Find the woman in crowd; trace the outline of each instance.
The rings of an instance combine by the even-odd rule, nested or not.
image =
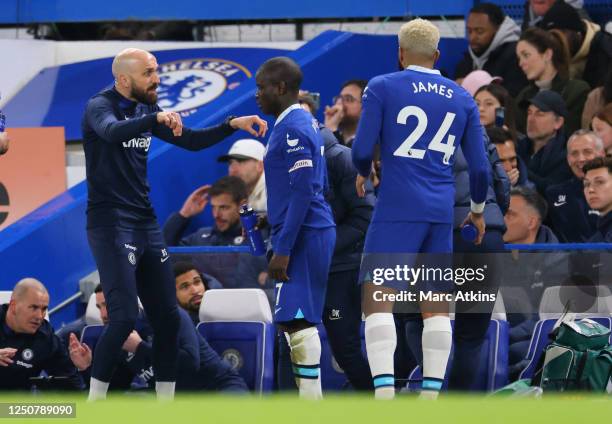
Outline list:
[[[591,122],[592,127],[594,132],[601,138],[603,142],[606,155],[611,156],[612,154],[612,103],[608,103],[606,106],[597,113],[596,113]]]
[[[541,90],[552,90],[558,92],[564,100],[569,113],[564,126],[565,134],[569,135],[580,128],[582,113],[589,90],[588,84],[581,80],[575,80],[569,79],[569,53],[564,37],[553,30],[547,31],[537,28],[529,28],[521,36],[516,49],[519,60],[519,65],[530,82],[518,95],[516,99],[517,113],[517,129],[524,133],[526,129],[526,114],[530,99]]]
[[[475,101],[479,109],[480,115],[480,123],[487,129],[496,126],[500,126],[506,128],[511,134],[513,139],[517,140],[514,105],[512,98],[506,89],[499,84],[493,83],[481,87],[476,92],[474,96]],[[496,115],[501,107],[502,108],[503,120],[501,124],[496,122]]]

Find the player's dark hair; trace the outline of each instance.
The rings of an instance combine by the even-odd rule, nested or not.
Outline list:
[[[94,290],[94,293],[101,293],[103,291],[102,288],[101,284],[97,284],[97,285]]]
[[[536,190],[522,186],[518,186],[511,189],[510,194],[512,196],[517,195],[522,197],[528,205],[532,207],[536,211],[540,218],[540,221],[543,222],[547,215],[548,207],[546,201],[538,194]]]
[[[515,142],[510,132],[503,128],[497,127],[491,127],[486,129],[486,132],[492,144],[503,144],[509,140],[514,144]]]
[[[471,9],[469,13],[475,13],[486,14],[493,25],[497,28],[501,25],[505,18],[505,15],[503,11],[498,5],[490,3],[481,3],[476,5]]]
[[[607,168],[609,174],[612,174],[612,157],[606,157],[598,157],[591,160],[586,163],[583,167],[583,171],[585,175],[588,171],[601,168]]]
[[[257,72],[273,84],[278,84],[284,81],[289,92],[297,93],[301,85],[303,79],[303,75],[299,65],[290,58],[283,56],[268,59]]]
[[[363,95],[363,91],[364,91],[366,87],[368,82],[367,80],[359,79],[352,79],[347,81],[346,81],[342,84],[341,89],[341,90],[350,85],[354,85],[360,88],[361,92],[361,95]]]
[[[209,288],[208,281],[205,276],[201,273],[193,263],[188,261],[180,261],[173,264],[173,269],[174,277],[176,278],[179,276],[191,271],[196,271],[200,276],[203,282],[205,289],[208,290]]]
[[[225,176],[214,182],[209,191],[209,196],[212,197],[224,194],[230,194],[235,203],[239,204],[248,198],[248,193],[246,185],[240,178],[233,176]]]

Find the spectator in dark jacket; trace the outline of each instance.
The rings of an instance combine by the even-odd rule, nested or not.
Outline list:
[[[577,10],[565,2],[556,2],[537,25],[546,30],[558,30],[566,40],[570,51],[570,78],[585,80],[592,88],[602,85],[612,62],[612,34],[602,31],[600,26],[588,20],[581,18]]]
[[[552,7],[555,3],[566,3],[572,6],[578,13],[581,18],[586,19],[590,19],[583,7],[584,0],[529,0],[525,2],[523,20],[521,28],[524,31],[531,27],[535,26],[542,20],[544,16]]]
[[[612,243],[612,158],[608,157],[600,157],[586,163],[583,169],[584,175],[584,190],[585,196],[590,207],[600,212],[597,231],[591,238],[589,242],[599,242]]]
[[[510,340],[509,359],[510,381],[514,380],[527,363],[525,359],[533,329],[538,319],[538,311],[541,298],[546,286],[559,284],[567,275],[566,255],[558,252],[548,253],[514,251],[504,256],[504,283],[501,290],[507,317],[510,327]],[[505,216],[507,230],[504,236],[505,242],[514,244],[559,243],[551,230],[543,224],[547,210],[546,202],[534,190],[523,188],[516,188],[511,191],[510,207]]]
[[[584,194],[583,180],[584,176],[583,169],[585,163],[597,157],[605,156],[602,140],[594,132],[583,130],[578,130],[569,139],[567,143],[567,162],[574,175],[568,180],[559,184],[549,186],[546,191],[546,197],[549,209],[548,222],[561,242],[568,243],[584,243],[593,235],[597,228],[598,212],[590,208],[587,203]]]
[[[163,226],[163,235],[168,246],[229,246],[248,245],[248,239],[243,234],[239,212],[240,206],[246,202],[248,196],[246,186],[240,178],[233,176],[227,176],[221,178],[211,186],[204,186],[197,189],[188,197],[180,211],[171,215]],[[248,255],[241,255],[235,265],[235,271],[229,275],[220,275],[221,270],[205,268],[204,270],[219,279],[225,288],[263,288],[266,284],[266,277],[267,263],[264,257]],[[215,223],[212,227],[205,227],[197,229],[194,233],[181,238],[192,217],[202,212],[210,200],[212,207],[212,213]]]
[[[569,53],[565,41],[562,36],[557,33],[551,33],[539,28],[531,28],[522,34],[517,46],[516,51],[519,61],[519,65],[530,82],[524,89],[520,91],[515,100],[517,109],[517,130],[524,133],[526,126],[526,114],[530,99],[534,97],[541,90],[551,90],[560,94],[564,101],[567,112],[564,126],[566,134],[570,134],[580,128],[583,109],[590,89],[589,85],[583,81],[569,78]]]
[[[528,170],[526,165],[522,158],[517,155],[516,148],[516,144],[510,132],[502,128],[497,127],[487,128],[487,134],[492,144],[496,147],[498,156],[510,182],[511,188],[518,187],[535,188],[535,186],[528,178]]]
[[[551,185],[563,182],[572,176],[566,160],[566,140],[562,128],[567,112],[564,102],[558,93],[548,90],[543,90],[530,100],[530,105],[528,109],[527,136],[520,140],[518,144],[518,152],[527,165],[529,173],[529,179],[535,183],[538,192],[545,193],[546,188]]]
[[[504,15],[503,11],[496,5],[491,3],[481,3],[471,8],[467,21],[467,32],[469,44],[468,50],[463,59],[457,66],[455,74],[455,79],[461,79],[474,70],[479,69],[487,71],[493,76],[503,77],[503,86],[514,96],[528,83],[518,65],[518,61],[515,55],[516,44],[520,35],[520,27],[509,17]]]

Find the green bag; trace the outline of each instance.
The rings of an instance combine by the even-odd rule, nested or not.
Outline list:
[[[610,330],[597,322],[587,319],[579,321],[564,322],[554,331],[554,342],[546,348],[539,384],[544,391],[586,390],[600,392],[610,391],[610,379],[612,375],[612,349],[608,342]]]

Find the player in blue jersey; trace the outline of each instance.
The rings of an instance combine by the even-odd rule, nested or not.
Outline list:
[[[230,116],[223,124],[200,130],[183,128],[180,116],[176,113],[162,111],[157,104],[157,88],[160,82],[155,56],[145,51],[136,49],[126,49],[115,57],[112,66],[115,83],[113,87],[102,91],[89,100],[82,122],[88,190],[87,223],[88,240],[100,274],[103,290],[108,307],[109,322],[96,347],[91,375],[89,400],[104,399],[123,344],[134,328],[138,313],[137,294],[141,300],[154,332],[153,361],[156,377],[156,390],[159,398],[173,398],[176,378],[177,340],[179,321],[175,292],[174,278],[166,248],[149,197],[149,187],[146,177],[147,158],[152,136],[190,150],[200,150],[219,142],[239,128],[263,137],[268,125],[257,116],[235,118]]]
[[[356,182],[358,193],[364,193],[363,186],[371,171],[374,148],[379,143],[382,166],[382,175],[372,222],[367,233],[364,251],[364,263],[369,257],[406,257],[420,252],[443,255],[452,253],[454,182],[452,169],[456,144],[460,144],[469,165],[470,174],[471,212],[467,217],[478,229],[477,244],[482,238],[486,227],[482,214],[487,191],[489,166],[485,154],[478,109],[468,93],[452,81],[443,77],[433,67],[439,56],[438,45],[440,36],[437,28],[427,20],[416,19],[403,25],[399,32],[399,58],[404,70],[375,77],[369,83],[363,94],[363,110],[352,152],[353,161],[359,172]],[[377,398],[388,399],[394,396],[393,356],[396,345],[396,333],[393,316],[393,302],[383,301],[382,293],[395,294],[399,287],[393,284],[375,285],[375,281],[364,278],[364,312],[366,316],[366,346]],[[441,387],[452,343],[448,304],[424,301],[419,303],[423,323],[422,343],[423,351],[423,384],[422,397],[436,398]],[[425,291],[452,292],[452,287],[442,284],[435,286],[426,286]]]
[[[327,278],[335,243],[335,226],[331,210],[324,198],[323,191],[326,179],[326,169],[324,155],[324,144],[317,125],[311,114],[302,109],[298,101],[299,88],[302,80],[302,73],[298,65],[288,57],[278,57],[266,61],[258,70],[256,76],[257,91],[256,100],[263,113],[275,116],[276,121],[268,142],[264,162],[268,200],[268,220],[272,228],[271,235],[273,254],[269,264],[269,275],[276,283],[275,321],[288,340],[294,373],[301,397],[313,399],[321,398],[320,365],[321,346],[316,325],[321,322],[325,298]]]

